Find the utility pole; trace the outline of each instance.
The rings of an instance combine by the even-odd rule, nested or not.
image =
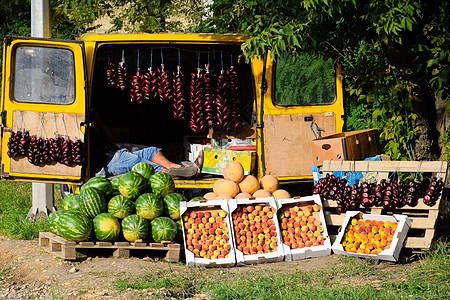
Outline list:
[[[53,184],[43,183],[32,183],[32,206],[27,216],[30,220],[34,221],[48,217],[49,212],[55,211],[54,204],[54,188]],[[51,38],[50,9],[49,0],[31,0],[31,37]]]

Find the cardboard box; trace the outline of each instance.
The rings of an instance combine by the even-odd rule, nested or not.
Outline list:
[[[236,160],[240,162],[244,169],[244,175],[252,174],[254,171],[256,163],[256,151],[236,151],[219,149],[211,148],[204,148],[204,162],[202,168],[202,173],[205,173],[222,175],[224,167],[231,161]]]
[[[311,147],[313,155],[313,165],[319,166],[323,165],[323,161],[328,160],[362,160],[368,157],[379,155],[381,151],[379,143],[379,134],[377,129],[371,129],[365,130],[347,132],[326,136],[322,138],[311,141]]]
[[[316,194],[316,195],[298,198],[282,199],[276,199],[279,214],[283,213],[290,208],[295,206],[299,207],[303,211],[305,211],[307,206],[316,204],[320,206],[320,211],[316,212],[312,212],[312,216],[317,220],[320,220],[321,226],[323,226],[323,230],[322,235],[324,238],[323,245],[314,246],[294,249],[287,245],[283,242],[283,247],[284,257],[286,261],[291,261],[309,258],[324,256],[331,254],[331,243],[330,238],[328,234],[321,199],[320,201],[320,196]],[[283,229],[280,230],[283,232]]]
[[[356,211],[347,211],[341,229],[332,246],[332,249],[334,253],[347,255],[364,258],[372,258],[396,262],[398,258],[408,231],[411,226],[412,222],[406,215],[399,214],[389,215],[363,214],[362,212]],[[377,255],[369,254],[346,252],[342,245],[342,241],[348,225],[351,219],[355,216],[364,220],[371,220],[397,222],[398,226],[395,232],[389,248],[382,251]]]
[[[253,264],[258,263],[274,262],[283,261],[284,257],[280,230],[277,215],[277,205],[273,196],[268,198],[244,199],[230,199],[228,203],[229,209],[233,224],[233,235],[234,243],[236,246],[236,261],[237,265]],[[276,250],[266,253],[246,254],[238,248],[237,237],[235,227],[240,225],[234,223],[239,223],[237,220],[238,213],[242,212],[242,209],[250,205],[254,206],[259,205],[264,209],[264,207],[269,207],[272,214],[272,219],[274,223],[276,235]]]
[[[234,241],[231,236],[234,235],[232,231],[233,227],[231,221],[227,201],[225,200],[214,200],[212,201],[180,202],[180,210],[183,234],[183,238],[185,249],[186,264],[188,267],[201,266],[207,267],[218,266],[233,266],[236,264],[235,249]],[[193,251],[189,250],[187,245],[186,236],[189,230],[185,228],[186,219],[183,217],[193,212],[201,212],[218,212],[223,211],[227,214],[224,220],[228,229],[228,235],[229,237],[228,242],[230,246],[228,257],[211,259],[199,257],[194,255]],[[199,238],[203,240],[203,237]]]

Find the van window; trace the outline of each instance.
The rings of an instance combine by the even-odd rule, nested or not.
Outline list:
[[[21,102],[51,104],[60,104],[65,105],[73,103],[75,98],[75,75],[74,56],[71,50],[63,48],[44,47],[23,45],[16,48],[14,60],[14,73],[12,85],[12,96],[15,101]]]
[[[276,59],[275,82],[275,104],[282,106],[314,105],[327,104],[332,104],[335,100],[335,66],[331,59],[325,60],[320,56],[303,53],[295,57],[291,54],[285,53]]]

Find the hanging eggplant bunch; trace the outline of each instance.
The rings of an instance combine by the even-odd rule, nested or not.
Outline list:
[[[218,123],[217,120],[217,115],[216,111],[217,111],[215,103],[215,84],[216,78],[214,74],[209,71],[209,65],[206,66],[206,71],[204,75],[204,97],[205,117],[206,123],[209,128],[216,127]]]
[[[131,84],[130,99],[132,103],[142,103],[144,100],[144,94],[143,87],[144,75],[140,73],[140,68],[138,68],[137,71],[136,75],[132,76]]]
[[[240,113],[240,91],[238,77],[235,67],[231,66],[227,71],[227,75],[229,84],[229,90],[230,96],[229,94],[230,104],[230,126],[232,130],[239,131],[241,126]]]
[[[205,71],[198,68],[197,72],[193,72],[191,77],[190,98],[191,117],[190,120],[190,129],[195,133],[202,132],[206,130],[207,126],[205,118],[205,103],[204,99],[205,79]]]
[[[7,154],[10,158],[18,156],[27,156],[30,139],[29,132],[24,130],[23,131],[19,130],[15,132],[12,132],[9,139],[7,144],[8,148]]]
[[[178,120],[183,121],[187,120],[188,116],[187,106],[187,102],[185,94],[185,79],[184,75],[181,71],[181,67],[179,65],[177,68],[177,72],[174,72],[173,77],[173,84],[175,92],[173,99],[173,109],[174,107],[173,113],[174,119]]]
[[[443,182],[441,178],[433,177],[425,194],[423,198],[424,205],[425,204],[429,206],[434,206],[436,203],[439,197],[443,187]]]

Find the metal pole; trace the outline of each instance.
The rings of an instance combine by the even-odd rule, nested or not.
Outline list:
[[[32,206],[27,216],[30,220],[34,221],[46,218],[50,212],[55,211],[54,202],[54,188],[53,184],[43,183],[32,183]],[[31,0],[31,37],[51,38],[50,13],[50,9],[49,0]]]

